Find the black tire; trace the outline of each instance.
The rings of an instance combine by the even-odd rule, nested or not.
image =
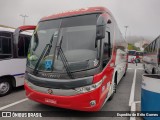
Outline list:
[[[114,86],[113,90],[114,88],[113,93],[116,93],[117,83],[116,82],[118,81],[116,81],[114,82]],[[116,77],[116,79],[117,79],[117,78]]]
[[[153,67],[152,74],[156,74],[156,72],[154,68]]]
[[[145,64],[143,65],[144,71],[146,74],[148,73],[145,68]]]
[[[127,72],[127,66],[124,74],[123,77],[125,77]]]
[[[12,89],[13,88],[11,83],[10,80],[9,80],[5,78],[1,78],[0,81],[0,97],[4,96],[10,93]]]
[[[147,74],[149,73],[145,70],[143,71]]]
[[[108,100],[111,101],[112,100],[115,93],[116,93],[117,81],[117,74],[116,72],[114,83],[113,88],[113,92],[111,96],[110,96]]]

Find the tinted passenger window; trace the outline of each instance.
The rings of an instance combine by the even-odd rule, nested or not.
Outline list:
[[[106,66],[111,56],[111,49],[110,44],[111,46],[110,41],[110,32],[106,32],[105,36],[105,40],[103,46],[103,68]]]
[[[27,56],[29,46],[31,38],[32,37],[26,36],[25,36],[24,40],[25,38],[25,56]]]
[[[0,36],[8,37],[11,37],[11,33],[7,32],[2,32],[1,31]]]
[[[28,52],[29,45],[30,41],[30,37],[28,36],[21,36],[19,37],[18,48],[18,56],[21,57],[26,57]]]
[[[3,32],[1,32],[0,35],[0,59],[9,58],[12,56],[11,45],[11,33]]]
[[[112,52],[110,44],[110,32],[106,32],[105,36],[104,47],[104,59],[108,59],[111,55],[111,50]]]

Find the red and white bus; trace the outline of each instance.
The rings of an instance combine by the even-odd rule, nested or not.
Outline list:
[[[129,63],[133,62],[136,58],[136,50],[129,50],[128,53],[128,61]]]
[[[142,62],[143,56],[143,52],[141,51],[136,51],[136,56],[137,62]]]
[[[120,81],[122,77],[126,74],[128,64],[127,59],[127,44],[123,38],[119,30],[116,22],[114,18],[108,9],[101,7],[91,7],[93,8],[88,8],[65,12],[57,14],[42,18],[39,22],[37,26],[23,26],[18,28],[17,30],[21,31],[33,28],[35,28],[35,30],[32,37],[28,55],[27,65],[25,77],[25,88],[27,97],[32,100],[44,104],[64,108],[83,111],[97,111],[101,109],[104,104],[109,98],[111,99],[113,95],[116,90],[116,86]]]
[[[134,63],[136,59],[137,61],[138,62],[140,63],[141,61],[142,63],[143,53],[142,51],[130,50],[128,52],[128,62],[130,63]]]

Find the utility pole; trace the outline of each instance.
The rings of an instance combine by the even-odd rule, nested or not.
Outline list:
[[[21,15],[23,14],[19,15],[23,18],[23,25],[25,25],[25,21],[26,17],[30,17],[26,15]]]
[[[126,30],[125,31],[125,38],[126,40],[127,30],[129,26],[124,26]]]

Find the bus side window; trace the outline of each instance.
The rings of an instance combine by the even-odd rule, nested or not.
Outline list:
[[[25,41],[25,58],[27,55],[29,46],[31,38],[32,37],[26,36],[24,37]]]
[[[11,33],[10,33],[4,32],[6,33],[0,33],[0,59],[8,58],[12,57],[11,42]]]
[[[0,55],[2,52],[2,39],[0,35]]]
[[[157,41],[157,45],[158,43],[157,47],[158,45],[158,65],[160,65],[160,36]]]
[[[30,43],[30,37],[28,36],[21,36],[19,37],[18,48],[18,56],[21,57],[26,57],[28,52],[28,48]]]
[[[24,50],[25,52],[24,47],[24,37],[23,36],[19,36],[18,47],[18,56],[20,57],[24,57]]]
[[[109,61],[110,57],[111,57],[111,53],[110,40],[110,32],[106,32],[105,38],[103,46],[103,68],[106,66]]]

